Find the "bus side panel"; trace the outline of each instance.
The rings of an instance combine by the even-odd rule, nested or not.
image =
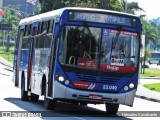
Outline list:
[[[18,50],[16,48],[14,52],[14,56],[13,69],[13,75],[12,82],[14,83],[15,87],[18,87],[19,86],[18,81],[19,80],[15,78],[16,76],[16,70],[17,58]]]
[[[24,72],[25,82],[25,88],[27,92],[27,75],[28,61],[29,57],[28,59],[29,55],[29,50],[27,49],[23,49],[25,50],[21,50],[20,54],[20,58],[19,71],[19,88],[21,88],[21,84],[22,72]]]

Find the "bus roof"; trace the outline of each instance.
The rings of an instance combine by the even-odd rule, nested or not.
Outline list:
[[[153,53],[160,53],[160,51],[153,51],[155,52],[150,52]]]
[[[99,12],[108,13],[119,14],[128,16],[137,17],[138,17],[138,16],[131,14],[121,12],[108,10],[103,9],[91,8],[74,7],[66,7],[64,8],[63,8],[55,10],[40,14],[26,18],[22,19],[19,24],[20,25],[27,24],[35,22],[39,20],[42,21],[53,18],[57,15],[60,15],[64,12],[62,11],[69,10],[74,10],[85,11],[94,12],[92,11]]]

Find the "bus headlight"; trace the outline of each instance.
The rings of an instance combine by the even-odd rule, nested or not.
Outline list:
[[[124,89],[126,92],[128,90],[128,86],[125,86]]]
[[[69,84],[69,80],[66,80],[65,83],[65,85],[68,85]]]
[[[129,86],[131,89],[134,88],[134,84],[132,83],[130,83]]]
[[[63,76],[59,76],[58,79],[60,82],[64,82],[64,80],[65,80]]]

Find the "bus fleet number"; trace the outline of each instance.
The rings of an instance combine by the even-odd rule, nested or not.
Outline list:
[[[117,86],[105,85],[103,85],[103,89],[106,90],[117,90]]]

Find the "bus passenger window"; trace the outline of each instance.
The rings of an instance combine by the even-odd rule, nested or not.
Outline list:
[[[42,21],[42,26],[41,33],[47,30],[47,34],[48,32],[48,27],[49,29],[48,25],[49,27],[49,21],[44,21],[43,23]]]
[[[27,25],[25,31],[25,36],[27,36],[31,34],[31,26],[33,25],[29,24],[31,25]]]
[[[54,20],[50,20],[49,28],[48,33],[52,33],[53,30]]]

